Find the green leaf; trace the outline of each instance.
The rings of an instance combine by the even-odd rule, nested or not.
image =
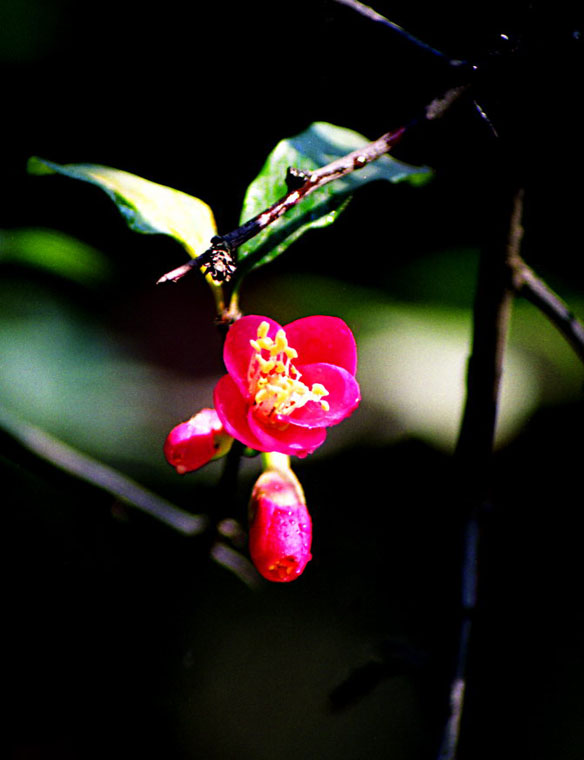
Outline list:
[[[408,181],[414,184],[421,184],[430,178],[431,170],[425,167],[413,167],[386,155],[361,169],[326,185],[309,195],[276,222],[239,248],[239,261],[250,258],[251,269],[269,262],[280,254],[301,235],[309,229],[327,226],[336,220],[339,214],[346,206],[352,192],[363,185],[376,180],[386,180],[392,182]],[[313,171],[369,143],[365,137],[351,130],[323,122],[315,122],[308,129],[296,136],[279,142],[268,158],[261,171],[248,188],[244,201],[240,224],[260,213],[287,193],[285,179],[288,166],[307,171]]]
[[[39,175],[57,173],[96,185],[104,190],[116,204],[131,229],[146,234],[166,234],[180,242],[192,257],[199,255],[209,247],[209,240],[216,232],[214,216],[209,206],[199,199],[182,192],[123,171],[100,165],[86,164],[73,164],[61,165],[33,156],[28,163],[28,172]]]
[[[86,283],[101,282],[107,277],[110,265],[100,252],[74,238],[60,232],[38,228],[19,228],[21,229],[0,230],[0,261],[20,264],[46,270],[77,282]]]

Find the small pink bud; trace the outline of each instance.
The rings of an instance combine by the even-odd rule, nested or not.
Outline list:
[[[258,479],[253,489],[250,504],[249,550],[253,563],[260,574],[267,579],[276,582],[289,582],[297,578],[304,570],[306,565],[311,558],[312,524],[306,505],[302,487],[290,469],[280,470],[266,470]]]
[[[233,440],[224,430],[223,426],[214,409],[205,408],[190,419],[174,427],[168,435],[164,445],[164,453],[167,460],[181,475],[196,470],[209,462],[226,454],[230,448]]]

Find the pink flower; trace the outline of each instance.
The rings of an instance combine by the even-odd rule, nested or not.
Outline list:
[[[180,424],[171,430],[164,444],[164,453],[168,462],[181,474],[198,469],[210,461],[227,453],[233,441],[232,437],[225,433],[223,426],[214,409],[205,408],[187,421]]]
[[[276,582],[289,582],[296,579],[304,570],[306,565],[311,558],[312,524],[310,516],[306,507],[302,487],[293,473],[289,470],[268,470],[259,477],[253,489],[250,504],[250,518],[249,541],[250,556],[258,572],[267,579]]]
[[[340,422],[354,411],[360,400],[360,391],[355,376],[357,359],[355,342],[349,327],[339,318],[327,316],[315,316],[299,319],[282,328],[278,323],[266,317],[252,315],[241,318],[229,328],[224,347],[224,360],[228,373],[219,380],[214,392],[214,405],[226,432],[253,449],[303,457],[312,452],[325,441],[326,428]]]

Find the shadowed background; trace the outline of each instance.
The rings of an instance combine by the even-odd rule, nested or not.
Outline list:
[[[314,557],[302,579],[289,586],[264,585],[254,591],[209,558],[208,538],[187,538],[48,466],[3,434],[0,439],[8,558],[7,584],[9,733],[13,758],[157,757],[261,760],[284,754],[305,758],[433,758],[439,741],[457,629],[460,517],[452,507],[451,452],[462,403],[476,260],[501,179],[490,169],[498,151],[527,184],[524,257],[584,316],[578,193],[571,188],[583,165],[576,133],[582,26],[568,4],[443,4],[429,11],[413,3],[381,3],[376,8],[449,55],[480,62],[479,100],[501,135],[498,142],[474,109],[456,109],[436,128],[415,134],[395,151],[402,159],[437,168],[435,181],[421,188],[380,184],[363,188],[332,228],[308,233],[274,264],[250,276],[241,307],[285,321],[310,313],[337,313],[353,327],[359,346],[363,405],[314,456],[295,465],[315,521]],[[212,386],[223,371],[211,295],[195,275],[174,286],[154,287],[157,277],[185,261],[185,253],[169,238],[132,234],[103,192],[61,177],[27,177],[27,157],[110,165],[183,190],[211,204],[221,232],[236,227],[243,194],[276,143],[320,119],[352,128],[372,139],[404,122],[453,82],[453,75],[431,57],[331,2],[216,4],[201,8],[170,2],[150,10],[141,4],[4,1],[0,15],[0,59],[3,87],[3,188],[0,215],[0,402],[4,408],[129,475],[189,511],[245,521],[246,502],[260,463],[246,461],[235,502],[217,504],[214,489],[222,463],[181,479],[164,463],[160,447],[169,428],[211,401]],[[523,757],[565,760],[582,756],[581,552],[576,524],[581,503],[581,366],[542,318],[522,302],[514,310],[492,510],[485,519],[486,550],[460,758]]]

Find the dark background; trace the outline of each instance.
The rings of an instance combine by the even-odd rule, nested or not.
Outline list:
[[[452,507],[454,486],[449,456],[408,435],[389,446],[370,446],[366,438],[317,461],[297,463],[315,521],[314,558],[302,580],[290,586],[263,586],[255,592],[208,558],[208,540],[183,538],[53,469],[2,437],[7,553],[5,612],[9,732],[13,758],[157,757],[262,760],[279,754],[307,758],[433,758],[440,739],[457,632],[461,519]],[[4,0],[0,36],[3,154],[1,228],[42,227],[65,231],[104,252],[114,269],[102,290],[85,290],[15,264],[2,264],[2,280],[27,300],[46,290],[99,323],[141,359],[188,376],[222,372],[216,341],[195,327],[210,316],[212,306],[204,284],[193,278],[167,290],[152,287],[157,277],[185,260],[174,241],[131,234],[104,194],[65,179],[27,177],[25,160],[33,154],[64,163],[84,161],[114,166],[201,197],[212,206],[220,231],[236,227],[243,192],[277,141],[320,119],[352,128],[372,138],[404,123],[460,77],[431,56],[331,2],[199,4],[78,3]],[[249,304],[288,275],[333,277],[348,286],[379,287],[390,297],[403,298],[402,264],[423,261],[428,251],[481,247],[501,194],[517,178],[527,188],[524,255],[557,289],[581,295],[581,25],[572,3],[379,3],[376,7],[414,34],[453,56],[477,62],[476,93],[499,138],[468,104],[455,108],[444,121],[403,141],[396,155],[437,169],[436,179],[425,188],[366,188],[336,225],[298,243],[296,250],[250,280]],[[580,522],[582,398],[540,407],[520,434],[497,454],[493,506],[484,521],[484,553],[461,758],[512,757],[570,759],[584,756]],[[244,520],[247,495],[257,471],[245,469],[236,503],[216,504],[208,480],[182,479],[112,456],[112,462],[187,509]],[[355,267],[355,259],[371,251],[375,267]],[[462,287],[455,298],[470,307],[472,293]]]

